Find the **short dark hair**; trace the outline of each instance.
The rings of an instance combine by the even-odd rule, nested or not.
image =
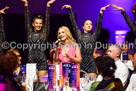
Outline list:
[[[116,65],[115,64],[114,59],[110,58],[112,57],[106,56],[102,56],[97,58],[96,59],[96,66],[98,70],[99,73],[104,77],[114,77],[114,73],[116,69]]]
[[[88,19],[84,21],[82,25],[83,27],[86,21],[90,21],[93,22],[89,19]]]

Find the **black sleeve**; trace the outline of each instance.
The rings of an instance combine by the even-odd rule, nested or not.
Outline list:
[[[25,29],[27,30],[27,34],[31,29],[32,31],[30,24],[30,20],[28,19],[30,19],[29,15],[29,11],[28,6],[23,7],[25,8]]]
[[[102,22],[103,14],[100,13],[98,19],[95,32],[94,31],[93,35],[95,39],[96,40],[97,40],[100,34],[100,32],[102,28]]]
[[[3,16],[4,15],[0,14],[0,53],[4,50],[2,46],[2,44],[5,40],[4,25],[3,22]]]
[[[133,12],[134,21],[134,25],[136,28],[136,12]]]
[[[134,16],[134,22],[136,26],[136,12],[133,12],[133,16]],[[134,54],[136,53],[136,39],[135,38],[134,45],[133,45],[134,46]],[[133,35],[136,36],[136,35]],[[134,34],[136,34],[134,33]]]
[[[46,12],[45,16],[45,20],[44,33],[46,33],[46,39],[45,37],[46,41],[48,37],[50,32],[50,7],[47,7],[46,11],[45,14]]]
[[[125,19],[127,23],[132,31],[136,31],[136,28],[130,18],[124,10],[123,12],[121,12]]]
[[[72,9],[69,9],[69,14],[72,25],[74,32],[77,38],[79,38],[81,36],[81,32],[77,25],[75,17],[73,12]]]

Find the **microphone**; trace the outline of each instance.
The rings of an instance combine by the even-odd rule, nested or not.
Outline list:
[[[60,40],[62,39],[59,39],[54,43],[53,48],[56,48],[59,44],[59,43],[63,45],[65,44]]]
[[[61,41],[61,39],[58,39],[55,43],[55,45],[58,45]]]

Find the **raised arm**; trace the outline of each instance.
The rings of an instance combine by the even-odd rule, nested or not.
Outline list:
[[[136,14],[136,3],[134,3],[134,5],[132,7],[132,12],[135,12]]]
[[[27,34],[30,30],[32,30],[31,26],[30,25],[30,19],[29,15],[28,2],[27,0],[22,0],[20,1],[24,2],[25,14],[25,29],[27,30]]]
[[[132,10],[134,19],[134,23],[136,27],[136,3],[134,3],[133,7],[132,5]]]
[[[72,10],[72,7],[69,5],[64,5],[62,8],[62,9],[67,8],[69,10],[69,14],[72,25],[74,32],[77,38],[79,38],[81,36],[81,32],[77,25],[76,20],[74,14]]]
[[[112,5],[115,9],[116,10],[121,11],[121,12],[125,19],[127,23],[131,29],[132,31],[136,31],[136,28],[130,18],[127,14],[123,8],[113,4]]]
[[[3,22],[3,18],[2,14],[5,14],[5,10],[10,8],[7,6],[5,8],[0,10],[0,53],[3,51],[2,44],[5,40],[4,25]]]
[[[55,2],[55,0],[51,0],[47,2],[47,8],[45,14],[46,12],[45,16],[45,20],[44,33],[46,33],[47,37],[46,35],[46,40],[49,35],[50,29],[50,5]]]
[[[104,11],[111,5],[109,3],[108,5],[101,8],[100,11],[97,23],[95,33],[94,31],[93,35],[96,41],[98,39],[100,32],[100,31],[102,28],[102,24],[103,12]]]

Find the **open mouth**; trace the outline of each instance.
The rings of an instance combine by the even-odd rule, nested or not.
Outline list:
[[[41,27],[36,27],[36,30],[41,30]]]
[[[64,38],[64,36],[60,36],[60,39]]]
[[[37,27],[39,29],[42,27]]]
[[[91,27],[88,27],[89,30]]]

